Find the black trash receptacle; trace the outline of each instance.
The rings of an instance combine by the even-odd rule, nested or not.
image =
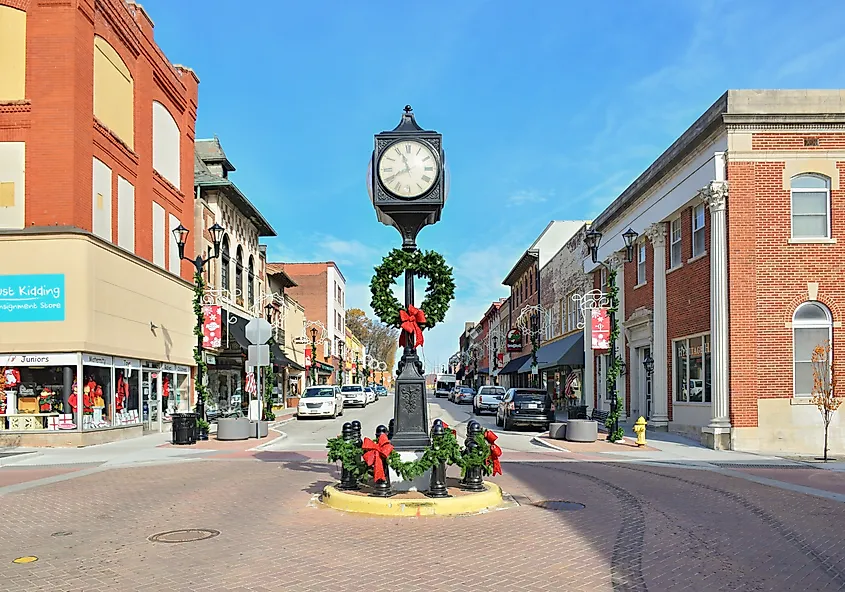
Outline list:
[[[587,406],[585,405],[574,406],[574,414],[570,413],[570,418],[575,419],[588,419],[587,412]]]
[[[177,445],[188,445],[196,443],[196,433],[197,413],[181,413],[179,414],[174,414],[172,420],[172,444]]]

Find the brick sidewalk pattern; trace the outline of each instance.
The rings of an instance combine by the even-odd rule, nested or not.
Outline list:
[[[845,590],[844,506],[837,502],[761,485],[714,472],[623,463],[508,462],[497,482],[522,505],[473,517],[392,519],[353,515],[308,506],[312,496],[338,477],[334,467],[318,460],[319,454],[293,452],[107,470],[4,495],[0,535],[0,591],[208,590],[213,591],[368,591],[387,589],[430,591],[621,590],[627,591],[694,590]],[[149,535],[182,528],[213,528],[221,535],[194,543],[169,544],[148,542]],[[553,499],[581,502],[585,509],[558,513],[533,506],[532,502]],[[36,563],[16,565],[10,561],[25,554],[39,557]]]

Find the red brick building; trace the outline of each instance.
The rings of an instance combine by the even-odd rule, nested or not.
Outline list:
[[[639,233],[632,262],[617,265],[622,331],[617,347],[627,368],[617,385],[629,414],[647,416],[654,427],[667,428],[697,437],[710,446],[756,451],[821,453],[823,431],[819,412],[810,402],[813,386],[811,359],[813,347],[829,339],[837,352],[845,293],[840,283],[845,264],[843,245],[845,194],[845,91],[728,91],[596,218],[592,228],[602,233],[599,261],[611,261],[625,251],[621,234],[630,227]],[[608,408],[603,389],[607,358],[597,351],[594,406]],[[831,448],[837,452],[845,451],[845,423],[838,414],[831,425]],[[584,268],[599,275],[601,268],[587,260]],[[644,362],[653,360],[653,371],[649,373]],[[845,368],[837,357],[835,373]]]
[[[56,301],[30,311],[12,302],[0,302],[0,367],[14,366],[38,389],[49,388],[61,394],[53,410],[75,414],[76,431],[48,434],[40,441],[61,445],[102,441],[140,430],[140,424],[159,428],[172,412],[190,406],[194,316],[191,307],[193,267],[181,261],[171,230],[181,223],[193,232],[193,146],[199,81],[190,69],[171,65],[154,41],[152,21],[139,5],[118,0],[76,0],[69,2],[0,1],[0,224],[0,260],[4,261],[1,280],[11,285],[49,286]],[[69,400],[73,385],[92,381],[103,393],[102,413],[90,415]],[[19,422],[11,412],[2,420],[11,431],[51,430],[45,420]],[[30,353],[43,360],[37,368],[20,365]],[[120,425],[128,430],[105,430]]]

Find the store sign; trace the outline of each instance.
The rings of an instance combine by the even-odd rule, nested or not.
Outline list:
[[[113,358],[115,368],[120,369],[141,369],[141,364],[140,360],[130,359],[118,357]]]
[[[113,365],[113,358],[110,356],[97,355],[87,354],[83,354],[82,357],[83,364],[87,365],[104,366],[109,367]]]
[[[305,352],[305,368],[308,369],[310,368],[312,364],[311,355],[311,349],[310,347],[306,347]]]
[[[217,305],[204,305],[202,308],[204,320],[203,327],[203,346],[209,348],[220,348],[222,341],[222,325],[221,321],[222,317],[221,306]]]
[[[0,322],[32,322],[65,321],[65,274],[38,274],[36,275],[0,275]]]
[[[608,350],[610,347],[610,323],[607,309],[603,308],[595,308],[591,310],[592,346],[592,350]]]
[[[190,367],[186,366],[171,364],[162,364],[160,369],[164,372],[177,373],[181,373],[185,374],[190,373]]]
[[[522,350],[522,334],[520,330],[516,328],[512,328],[507,334],[506,339],[507,352],[518,352]]]
[[[58,366],[71,365],[75,366],[77,363],[77,354],[71,353],[64,353],[60,354],[22,354],[0,355],[0,366],[20,367],[33,366]]]

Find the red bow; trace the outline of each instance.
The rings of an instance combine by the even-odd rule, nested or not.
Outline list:
[[[452,434],[455,435],[457,434],[456,430],[450,428],[448,424],[446,422],[442,422],[442,424],[445,430],[447,430],[451,431]]]
[[[424,312],[412,305],[408,307],[408,311],[400,310],[400,316],[402,333],[400,336],[399,345],[404,348],[406,341],[406,333],[415,335],[415,348],[424,344],[424,339],[420,325],[426,324],[426,320]]]
[[[363,440],[362,448],[364,449],[363,459],[368,466],[372,466],[374,471],[374,482],[380,482],[386,480],[382,459],[387,459],[394,449],[386,434],[382,433],[379,437],[377,443],[366,437]]]
[[[502,450],[495,442],[497,438],[496,434],[489,430],[485,431],[485,438],[490,445],[490,454],[487,459],[487,465],[492,464],[492,476],[501,475],[502,473],[501,465],[499,459],[502,454]]]

